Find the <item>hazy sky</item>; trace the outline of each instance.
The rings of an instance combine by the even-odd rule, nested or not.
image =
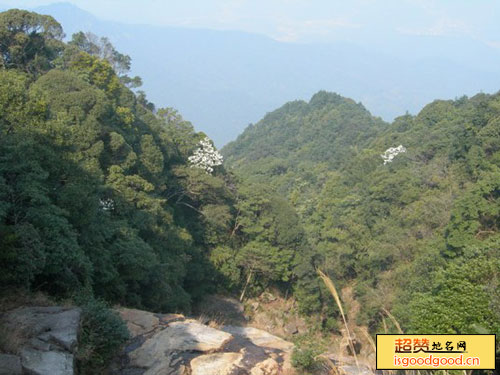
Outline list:
[[[394,37],[405,35],[453,36],[473,38],[500,49],[500,0],[494,0],[68,0],[72,3],[104,19],[130,23],[141,23],[159,25],[170,25],[224,29],[233,29],[261,33],[283,41],[308,42],[325,42],[335,40],[347,40],[368,39],[383,35]],[[0,0],[0,5],[6,7],[34,7],[55,2],[49,0]]]

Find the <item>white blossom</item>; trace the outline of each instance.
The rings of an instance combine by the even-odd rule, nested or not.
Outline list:
[[[214,169],[212,168],[222,164],[223,160],[222,155],[218,151],[214,149],[210,140],[207,136],[206,138],[200,141],[199,144],[200,147],[196,149],[193,155],[188,158],[189,162],[191,163],[191,167],[199,168],[204,170],[208,173],[212,173]]]
[[[100,208],[104,211],[110,211],[114,210],[115,207],[114,200],[110,198],[102,198],[104,199],[100,199],[99,205],[100,203]]]
[[[393,161],[394,157],[401,153],[402,153],[406,152],[406,148],[402,145],[397,146],[399,147],[391,147],[385,151],[385,153],[380,157],[382,157],[384,161],[384,165]]]

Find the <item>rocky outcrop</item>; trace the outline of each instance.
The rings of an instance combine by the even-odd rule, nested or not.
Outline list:
[[[126,322],[127,327],[130,333],[134,337],[147,333],[151,331],[159,325],[160,321],[158,317],[153,313],[148,312],[140,310],[132,309],[128,309],[122,308],[117,311],[122,319]]]
[[[21,360],[19,356],[15,355],[4,354],[0,354],[0,375],[18,375],[22,374]]]
[[[190,361],[191,375],[230,375],[238,369],[243,358],[243,354],[230,352],[228,353],[217,353],[199,356]]]
[[[218,329],[207,326],[191,319],[187,319],[180,315],[169,314],[165,315],[142,312],[138,310],[120,309],[119,313],[126,322],[133,337],[125,348],[122,354],[112,366],[112,373],[118,375],[215,375],[279,375],[285,367],[290,370],[290,353],[293,348],[293,344],[255,328],[229,326]]]
[[[184,322],[174,322],[159,330],[144,340],[141,345],[128,353],[129,362],[132,368],[139,368],[148,369],[147,374],[152,374],[161,373],[171,368],[177,353],[188,352],[209,352],[221,350],[224,345],[231,339],[231,335],[203,325],[193,321],[186,321]]]
[[[3,328],[9,335],[8,340],[15,343],[15,355],[0,355],[0,374],[62,375],[74,375],[74,354],[76,349],[80,319],[80,310],[76,308],[54,307],[27,307],[13,310],[2,315],[0,319]]]
[[[24,348],[21,353],[21,360],[22,366],[26,372],[30,374],[45,375],[53,374],[54,375],[69,375],[74,373],[74,363],[73,354],[68,353],[63,351],[53,350],[46,351],[29,348]]]
[[[284,352],[291,351],[293,348],[293,344],[289,342],[268,333],[268,332],[256,328],[250,327],[246,327],[226,326],[221,329],[233,335],[239,336],[247,339],[255,345],[261,347],[280,350]]]
[[[293,348],[293,344],[259,329],[249,327],[229,326],[215,328],[177,314],[156,314],[144,311],[124,308],[117,310],[127,325],[132,337],[110,367],[110,373],[117,375],[266,375],[291,374],[290,355]],[[4,314],[0,318],[1,328],[13,336],[8,339],[17,344],[11,348],[12,354],[0,354],[0,374],[18,375],[22,374],[39,375],[74,375],[74,357],[77,346],[78,330],[80,323],[80,310],[76,308],[54,307],[27,307],[16,309]]]

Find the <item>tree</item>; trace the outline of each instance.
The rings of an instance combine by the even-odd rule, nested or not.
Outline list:
[[[13,131],[14,127],[18,126],[19,124],[28,122],[31,119],[27,112],[30,110],[26,107],[27,97],[27,90],[29,83],[29,78],[27,74],[14,71],[0,70],[0,134],[4,135]]]
[[[69,46],[73,46],[90,55],[106,61],[110,64],[115,72],[119,77],[122,83],[129,88],[136,88],[142,86],[142,81],[139,76],[131,77],[127,75],[130,71],[131,65],[131,60],[130,56],[118,52],[111,43],[108,38],[104,37],[99,38],[98,36],[90,32],[85,33],[81,31],[72,35],[72,39],[68,44]]]
[[[463,257],[450,262],[432,274],[428,280],[432,280],[427,291],[416,293],[412,296],[410,305],[404,308],[411,312],[409,326],[410,330],[415,333],[433,332],[469,334],[478,333],[500,333],[500,287],[499,283],[500,269],[500,260],[497,253],[500,243],[498,239],[491,239],[480,246],[474,245],[464,247]]]
[[[450,221],[446,229],[446,236],[448,248],[446,254],[451,255],[455,255],[466,245],[477,243],[478,245],[487,238],[498,236],[500,229],[500,173],[497,171],[488,173],[484,173],[481,179],[457,201],[451,215]]]
[[[302,249],[304,236],[304,232],[298,217],[291,206],[284,200],[270,193],[266,187],[255,184],[241,185],[239,191],[239,197],[236,207],[239,212],[237,224],[244,242],[235,257],[235,261],[242,270],[245,278],[242,294],[242,299],[251,281],[255,287],[265,287],[272,283],[290,285],[293,280],[293,269],[296,254]]]
[[[0,65],[7,69],[19,69],[36,76],[48,70],[53,66],[52,63],[59,55],[64,47],[62,40],[64,34],[61,26],[53,17],[17,9],[13,9],[0,13],[0,53],[1,61]]]
[[[221,154],[213,147],[212,143],[208,137],[207,137],[199,142],[199,147],[195,151],[193,155],[188,158],[189,161],[193,167],[198,168],[204,170],[208,173],[212,173],[214,171],[214,167],[217,166],[222,165],[223,158]]]
[[[142,136],[141,141],[141,162],[148,172],[154,175],[159,175],[163,171],[164,167],[164,158],[162,153],[160,149],[156,144],[152,136],[148,134]]]

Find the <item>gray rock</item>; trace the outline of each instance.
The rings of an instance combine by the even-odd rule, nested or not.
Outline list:
[[[37,307],[32,307],[28,308],[28,309],[40,314],[53,314],[62,312],[71,309],[63,306],[39,306]]]
[[[50,351],[52,347],[50,343],[48,343],[37,338],[33,338],[30,342],[30,346],[35,349],[42,351]]]
[[[128,369],[123,369],[120,373],[120,375],[143,375],[145,371],[144,369],[134,368],[126,368]]]
[[[155,329],[160,323],[160,319],[152,313],[135,309],[121,308],[117,310],[120,316],[126,323],[129,331],[133,337],[135,337],[149,332]]]
[[[33,349],[25,349],[21,352],[22,364],[23,369],[30,374],[37,375],[74,375],[73,360],[73,355],[65,352],[50,351],[46,352]]]
[[[47,316],[45,321],[43,322],[51,330],[37,337],[43,341],[54,341],[70,352],[74,349],[77,343],[77,337],[80,319],[80,309],[71,309],[71,310],[60,312],[59,313]]]
[[[195,305],[195,314],[206,318],[207,322],[214,321],[218,321],[222,320],[228,324],[237,325],[245,324],[246,320],[245,316],[244,307],[237,299],[219,295],[209,295],[204,297],[202,302]]]
[[[21,358],[15,355],[3,354],[0,353],[0,375],[22,375]]]
[[[4,316],[4,324],[12,329],[22,330],[23,336],[30,338],[37,337],[39,340],[56,344],[69,351],[72,351],[76,345],[80,319],[80,309],[74,308],[52,307],[30,307],[12,310]]]
[[[271,348],[280,350],[285,351],[289,351],[293,349],[293,344],[280,338],[276,336],[272,335],[265,331],[251,327],[224,326],[222,330],[231,334],[235,336],[240,336],[246,338],[251,341],[254,345],[262,347]]]
[[[173,322],[166,328],[156,333],[146,340],[140,347],[129,353],[130,363],[132,367],[146,368],[150,369],[144,374],[168,373],[166,369],[171,369],[176,366],[170,362],[173,362],[172,354],[181,352],[192,351],[207,352],[220,350],[224,345],[233,338],[230,334],[203,325],[195,321]]]
[[[214,354],[209,354],[200,356],[193,359],[190,364],[191,368],[191,375],[230,375],[237,368],[243,357],[243,355],[239,353],[216,353]]]
[[[120,309],[120,314],[128,323],[132,323],[137,335],[131,339],[110,369],[113,375],[261,375],[295,374],[291,365],[291,354],[293,344],[262,330],[250,327],[228,326],[221,329],[216,329],[202,324],[198,321],[171,314],[152,314],[138,310]]]
[[[76,348],[81,313],[79,308],[56,307],[28,307],[15,309],[2,315],[2,325],[13,332],[13,336],[19,338],[20,362],[21,372],[12,372],[12,374],[22,373],[33,375],[74,375],[74,358],[73,354]]]

